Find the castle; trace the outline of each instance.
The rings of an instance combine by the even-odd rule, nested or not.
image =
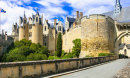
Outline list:
[[[36,15],[33,15],[27,19],[25,12],[23,17],[19,17],[19,28],[16,22],[15,26],[13,23],[12,30],[12,36],[14,39],[14,41],[19,40],[26,39],[31,41],[34,43],[39,43],[44,46],[47,46],[51,53],[51,55],[54,55],[55,50],[56,52],[56,48],[57,38],[60,31],[62,34],[62,40],[63,44],[62,46],[64,51],[67,52],[72,52],[73,45],[72,41],[76,39],[81,39],[81,50],[80,57],[84,57],[87,55],[96,56],[100,53],[106,52],[111,53],[119,54],[119,46],[124,43],[129,44],[130,44],[130,7],[122,8],[121,3],[120,5],[120,0],[116,0],[116,5],[115,3],[114,11],[106,12],[108,13],[99,14],[95,14],[88,16],[90,17],[84,16],[83,17],[83,12],[76,11],[76,18],[66,16],[65,24],[60,21],[58,21],[58,24],[56,19],[54,19],[54,23],[49,23],[48,19],[43,22],[43,15],[40,15],[38,11],[37,10]],[[130,49],[130,48],[126,48],[129,49]],[[127,54],[129,53],[128,51]]]

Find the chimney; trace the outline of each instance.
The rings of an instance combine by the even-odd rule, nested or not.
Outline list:
[[[76,21],[79,17],[79,11],[76,11]]]
[[[80,12],[80,16],[83,17],[83,12]]]
[[[54,19],[54,27],[56,27],[57,19]]]
[[[45,21],[48,22],[48,20]]]
[[[32,17],[29,17],[29,22],[31,18]]]
[[[2,35],[4,35],[4,30],[2,28]]]
[[[5,33],[5,40],[7,40],[7,30]]]

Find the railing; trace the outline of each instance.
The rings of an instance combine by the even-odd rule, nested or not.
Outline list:
[[[90,66],[97,64],[99,64],[105,62],[114,60],[118,59],[118,56],[112,56],[110,57],[101,57],[85,58],[73,59],[57,60],[50,60],[36,61],[20,62],[14,62],[0,63],[0,78],[23,78],[28,77],[26,78],[30,77],[33,78],[31,77],[36,77],[48,75],[56,73],[58,73],[62,72],[76,69],[85,67]]]

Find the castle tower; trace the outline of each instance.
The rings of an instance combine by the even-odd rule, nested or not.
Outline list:
[[[24,18],[20,17],[19,20],[19,26],[20,24],[19,31],[19,40],[26,39],[28,40],[29,38],[29,30],[27,22],[27,17],[26,19],[25,10],[24,12]]]
[[[114,14],[120,14],[122,7],[120,3],[120,0],[116,0],[115,9],[114,10]]]
[[[37,12],[34,18],[34,20],[32,28],[32,42],[35,43],[41,43],[39,44],[43,45],[43,28],[42,24],[43,24],[41,20],[43,20],[43,16],[41,19],[38,11],[37,9]]]
[[[88,55],[97,57],[99,53],[110,53],[114,52],[114,33],[113,35],[114,31],[114,20],[112,18],[108,17],[107,17],[104,15],[90,15],[89,18],[81,22],[81,49],[80,56],[81,58],[86,56]]]

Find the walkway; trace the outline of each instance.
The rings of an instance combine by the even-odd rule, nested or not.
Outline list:
[[[130,62],[130,59],[120,59],[115,61],[114,61],[107,64],[102,65],[92,68],[81,71],[74,73],[62,76],[58,77],[59,78],[111,78],[116,74],[117,74],[119,70],[120,70]]]

